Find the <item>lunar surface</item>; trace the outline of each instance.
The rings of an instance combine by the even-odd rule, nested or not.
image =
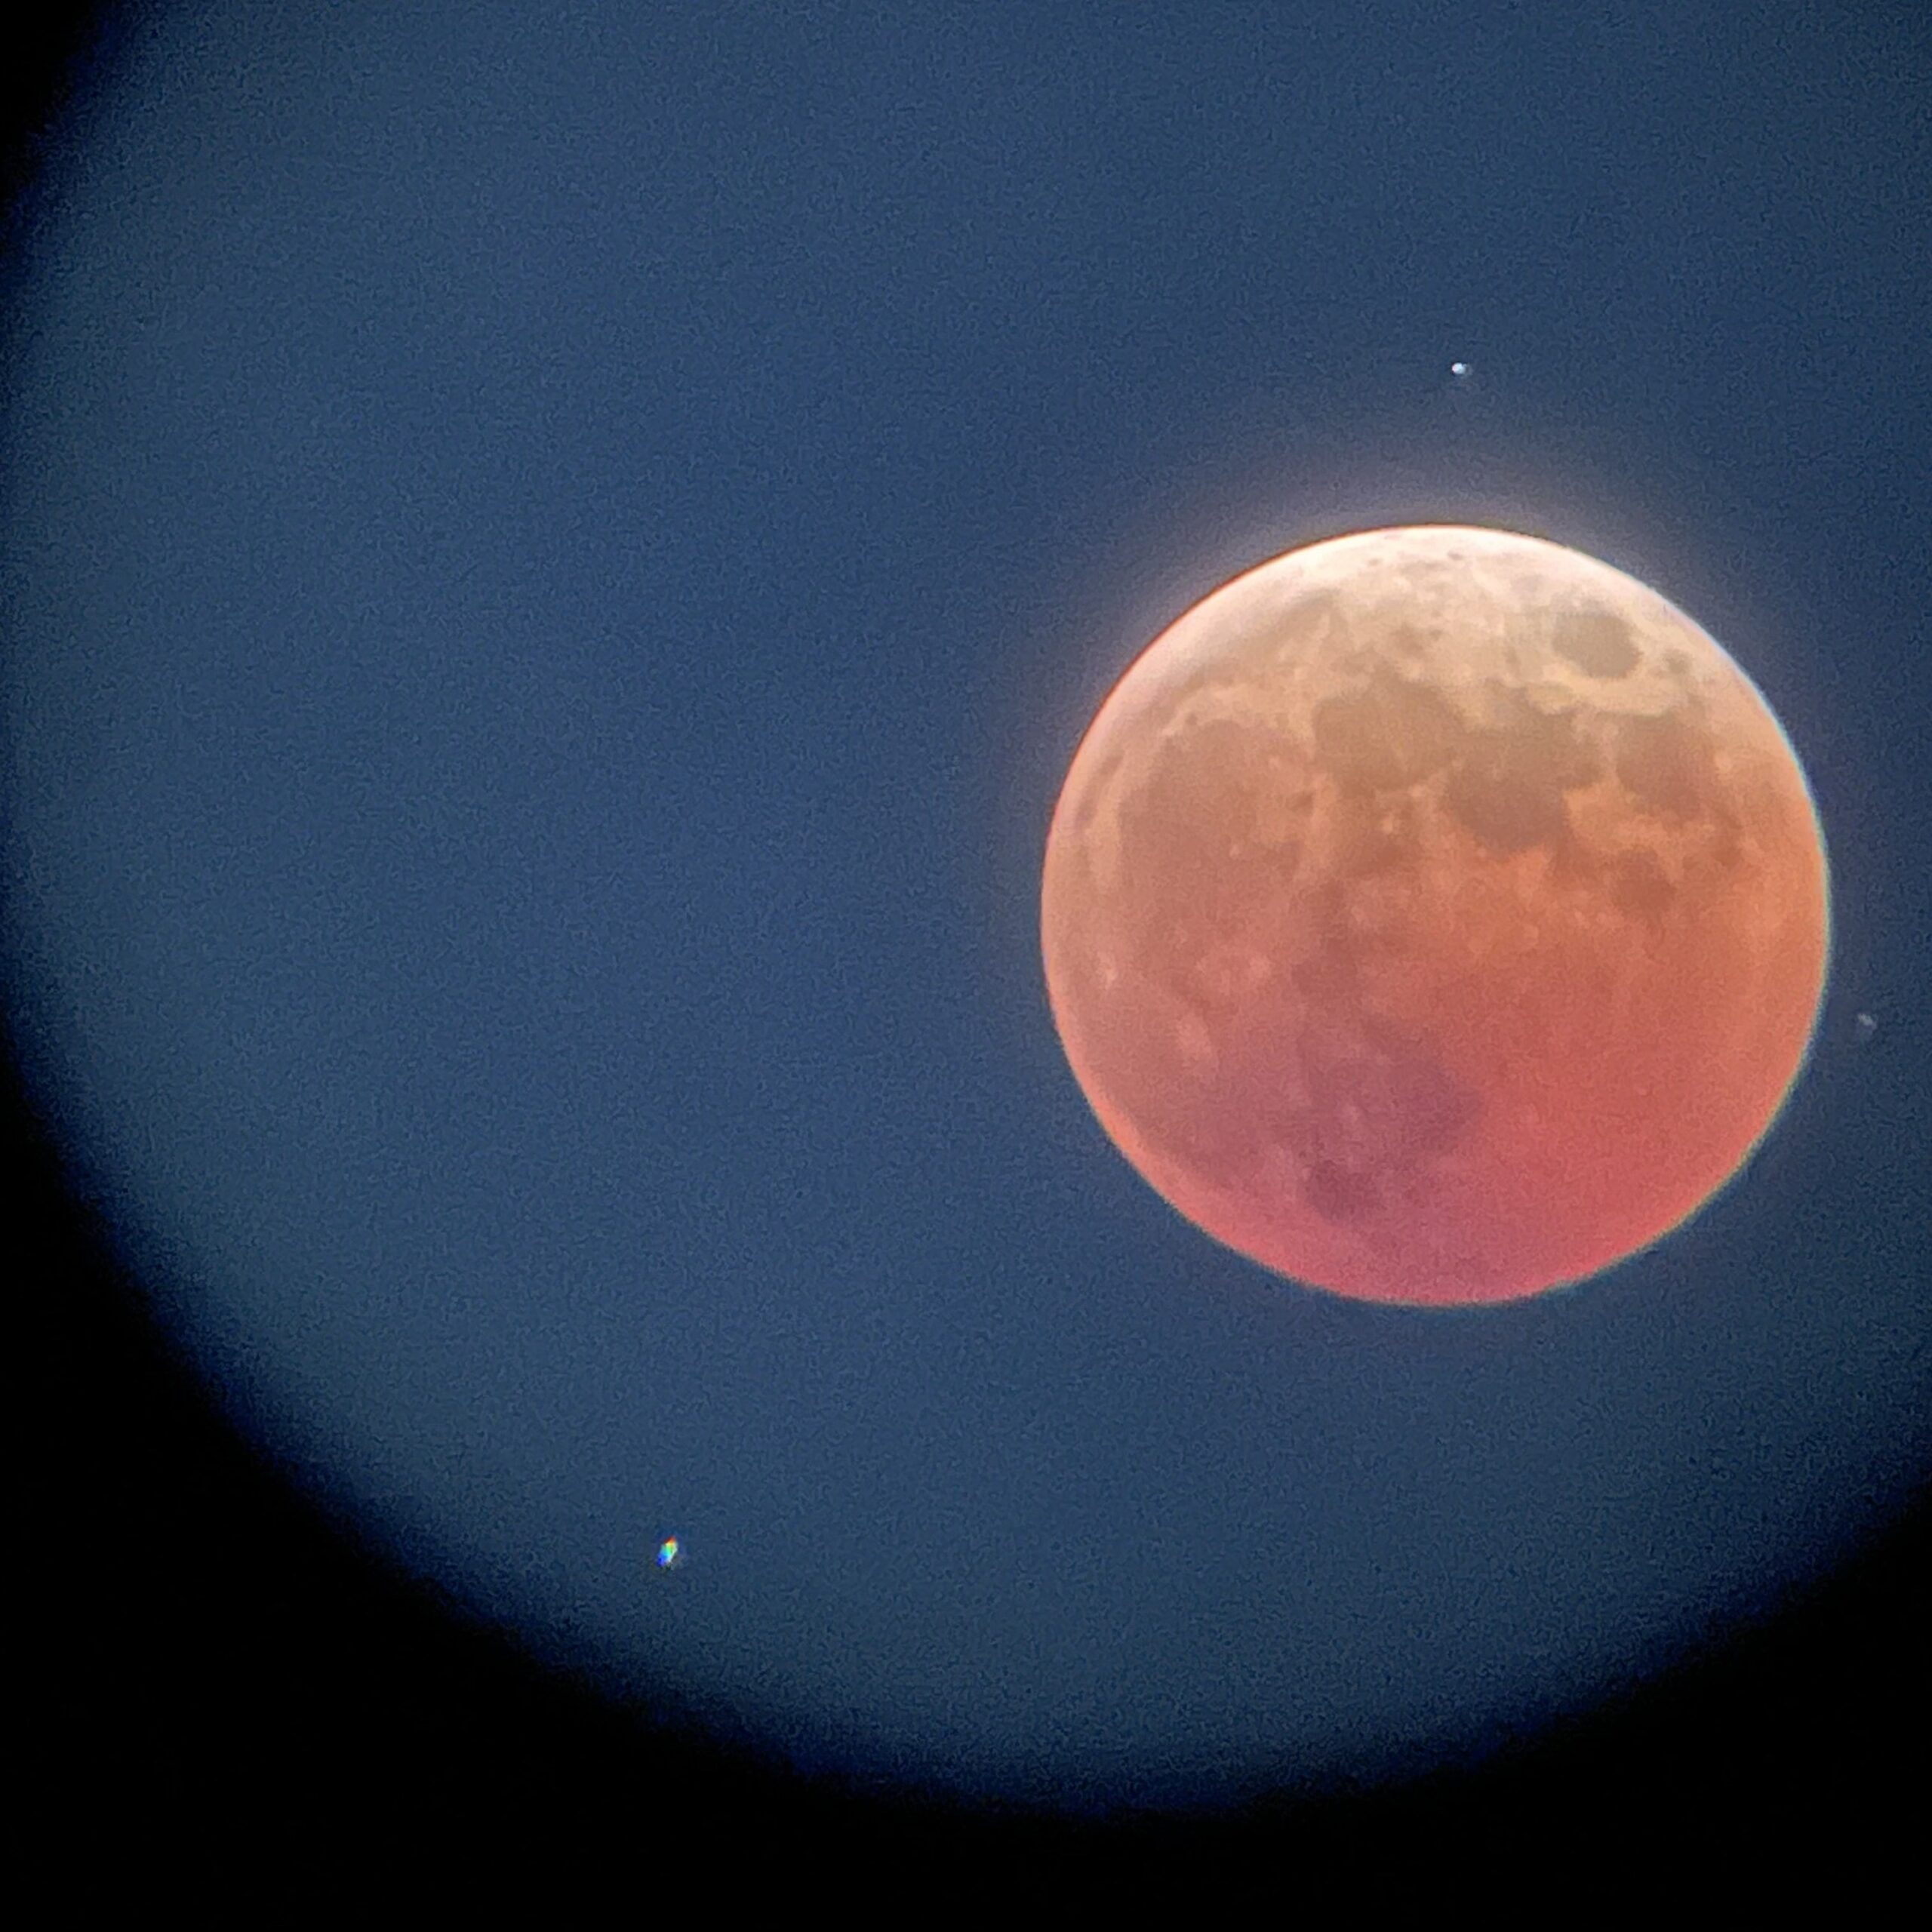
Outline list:
[[[1506,1300],[1585,1278],[1654,1241],[1694,1212],[1736,1172],[1772,1121],[1804,1059],[1828,958],[1826,866],[1814,805],[1789,741],[1754,685],[1711,637],[1659,594],[1605,564],[1549,542],[1498,531],[1430,525],[1351,534],[1278,558],[1230,582],[1185,614],[1136,660],[1105,702],[1076,752],[1050,826],[1041,894],[1043,955],[1051,1009],[1074,1073],[1106,1134],[1145,1180],[1190,1222],[1272,1271],[1351,1297],[1434,1305]]]

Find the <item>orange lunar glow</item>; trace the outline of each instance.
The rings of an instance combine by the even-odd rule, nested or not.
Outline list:
[[[1549,542],[1493,530],[1425,526],[1355,534],[1281,556],[1229,583],[1182,617],[1131,664],[1079,744],[1053,817],[1044,860],[1041,938],[1051,1006],[1072,1067],[1099,1121],[1140,1174],[1190,1222],[1274,1271],[1347,1296],[1389,1303],[1455,1304],[1507,1300],[1586,1277],[1657,1240],[1723,1186],[1768,1128],[1802,1063],[1821,998],[1828,952],[1826,858],[1805,777],[1756,688],[1712,638],[1659,595],[1607,565]]]

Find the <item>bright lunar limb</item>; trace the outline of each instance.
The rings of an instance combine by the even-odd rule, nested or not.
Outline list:
[[[1235,579],[1186,614],[1131,664],[1079,744],[1051,820],[1042,878],[1041,936],[1049,1001],[1072,1069],[1102,1126],[1140,1174],[1182,1214],[1228,1245],[1281,1274],[1359,1299],[1441,1305],[1506,1300],[1586,1277],[1657,1240],[1722,1186],[1768,1128],[1801,1065],[1816,1022],[1827,961],[1827,885],[1823,846],[1808,788],[1783,730],[1737,664],[1681,611],[1613,567],[1549,542],[1503,531],[1442,525],[1361,532],[1291,552]]]

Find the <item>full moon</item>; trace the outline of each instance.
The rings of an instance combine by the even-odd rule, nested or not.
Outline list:
[[[1609,565],[1551,542],[1497,530],[1434,525],[1368,531],[1291,551],[1235,578],[1186,612],[1131,663],[1078,744],[1051,821],[1041,888],[1043,961],[1052,1014],[1074,1075],[1107,1136],[1148,1183],[1190,1223],[1270,1270],[1338,1294],[1378,1302],[1448,1306],[1509,1300],[1585,1278],[1657,1241],[1724,1186],[1767,1131],[1802,1066],[1822,998],[1828,953],[1827,867],[1814,804],[1790,743],[1760,693],[1722,648],[1667,599]]]

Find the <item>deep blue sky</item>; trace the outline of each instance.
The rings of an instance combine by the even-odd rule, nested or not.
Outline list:
[[[8,993],[35,1101],[234,1426],[383,1549],[554,1657],[815,1765],[1064,1804],[1186,1801],[1467,1748],[1604,1698],[1820,1571],[1907,1501],[1927,1474],[1927,797],[1929,71],[1907,9],[1811,17],[1790,7],[563,8],[154,8],[108,42],[84,77],[13,243],[1,434]],[[1717,635],[1767,693],[1810,771],[1833,862],[1836,961],[1813,1066],[1746,1177],[1663,1247],[1581,1290],[1471,1317],[1351,1306],[1272,1280],[1179,1223],[1110,1150],[1059,1055],[1036,958],[1037,860],[1056,785],[1092,706],[1149,636],[1227,574],[1303,537],[1416,516],[1502,522],[1577,543],[1654,583]]]

